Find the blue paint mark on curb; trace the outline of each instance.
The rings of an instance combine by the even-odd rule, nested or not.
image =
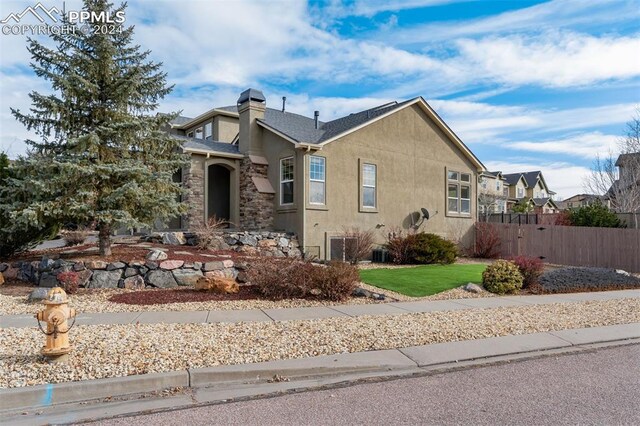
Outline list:
[[[45,406],[51,405],[52,401],[53,391],[53,384],[47,384],[46,387],[46,391],[43,399],[41,403],[44,407]]]

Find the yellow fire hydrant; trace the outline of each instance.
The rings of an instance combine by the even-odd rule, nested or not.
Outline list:
[[[67,358],[67,354],[72,350],[69,340],[68,332],[73,326],[75,322],[76,311],[68,306],[68,298],[66,293],[61,287],[54,287],[49,292],[46,299],[42,302],[46,305],[45,309],[37,313],[35,317],[41,330],[46,336],[46,343],[41,350],[41,354],[49,358],[49,362],[58,362],[63,361]],[[40,324],[40,320],[46,322],[47,326],[46,332]],[[68,326],[68,320],[74,318],[74,323]]]

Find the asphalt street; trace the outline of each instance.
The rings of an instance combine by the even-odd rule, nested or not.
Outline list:
[[[272,425],[414,424],[445,425],[453,424],[476,425],[556,425],[569,424],[640,425],[640,345],[602,349],[592,352],[550,357],[476,368],[422,377],[356,385],[344,388],[306,392],[277,397],[102,421],[100,425],[207,425],[211,424]]]

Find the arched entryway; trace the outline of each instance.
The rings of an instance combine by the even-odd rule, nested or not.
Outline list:
[[[219,164],[213,164],[208,167],[208,208],[207,210],[208,218],[215,217],[229,221],[231,217],[231,172],[226,166]]]
[[[232,227],[238,222],[238,204],[239,200],[238,195],[239,188],[238,175],[238,163],[233,159],[217,158],[213,158],[205,161],[205,220],[215,216],[215,217],[229,221]]]

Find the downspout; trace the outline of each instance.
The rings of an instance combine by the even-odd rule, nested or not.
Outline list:
[[[302,230],[301,240],[299,243],[302,249],[302,254],[305,255],[306,233],[306,194],[306,185],[307,181],[306,176],[307,165],[306,162],[308,156],[305,154],[311,152],[311,146],[306,144],[306,152],[302,151],[303,160],[302,181],[302,200],[301,204],[302,214],[302,222],[301,226]],[[305,147],[304,145],[298,145],[300,146]]]

